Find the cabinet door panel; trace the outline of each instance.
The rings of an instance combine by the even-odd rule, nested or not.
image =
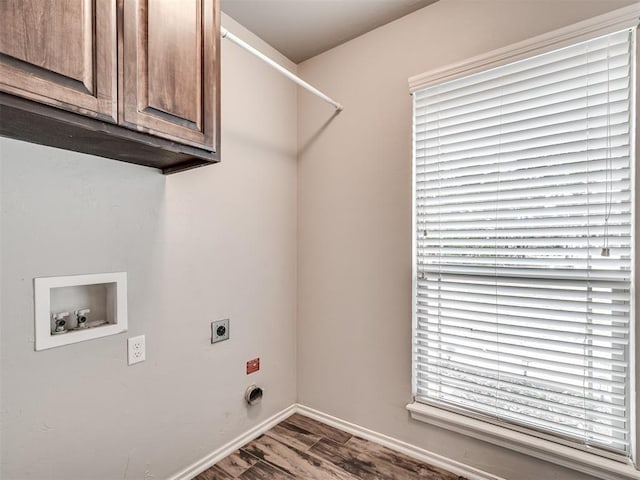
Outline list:
[[[116,0],[3,0],[0,3],[0,16],[3,25],[0,31],[0,90],[34,100],[111,121],[116,121],[117,98],[116,47]]]
[[[219,42],[219,20],[216,0],[132,0],[124,4],[124,121],[127,126],[185,143],[216,150],[218,100],[216,87],[217,81]]]

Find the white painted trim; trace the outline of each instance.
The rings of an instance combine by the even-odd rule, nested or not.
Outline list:
[[[640,480],[640,474],[631,463],[624,463],[609,459],[590,453],[499,426],[480,420],[438,408],[418,403],[413,403],[406,406],[412,418],[421,421],[515,451],[605,480]]]
[[[297,412],[326,424],[373,442],[421,461],[465,477],[469,480],[504,480],[499,477],[442,456],[402,441],[368,429],[310,408],[303,405],[297,405]]]
[[[34,278],[34,310],[35,338],[34,349],[38,351],[83,341],[95,339],[128,331],[127,284],[127,272],[115,272],[113,273],[106,273]],[[62,335],[52,335],[51,330],[51,289],[66,287],[98,285],[99,284],[111,284],[115,285],[113,292],[109,290],[107,294],[107,324],[99,327],[70,331]],[[79,309],[86,305],[77,305]]]
[[[411,192],[412,200],[412,278],[411,292],[412,298],[411,318],[412,324],[412,344],[417,337],[418,328],[418,309],[417,298],[418,292],[417,285],[418,281],[417,248],[417,211],[416,154],[416,97],[414,94],[411,99],[412,101],[412,160],[411,164],[412,172]],[[413,355],[411,372],[412,378],[411,382],[412,388],[412,398],[416,397],[418,380],[417,365]],[[412,345],[412,353],[415,349]]]
[[[298,404],[293,404],[257,425],[201,459],[195,462],[170,478],[168,480],[190,480],[201,473],[214,465],[221,460],[240,448],[261,435],[273,427],[298,411]]]
[[[610,33],[632,27],[637,25],[640,17],[640,2],[633,4],[581,22],[550,32],[529,39],[470,59],[408,78],[411,92],[433,85],[516,61]]]
[[[638,32],[636,32],[633,44],[633,66],[631,70],[633,82],[636,88],[632,90],[633,97],[632,102],[631,129],[632,138],[631,163],[632,181],[631,190],[634,194],[635,207],[632,211],[632,233],[635,237],[631,256],[634,273],[631,284],[630,338],[635,339],[634,348],[630,349],[631,353],[630,362],[630,376],[631,382],[630,389],[632,401],[630,403],[631,407],[630,418],[632,427],[631,432],[632,458],[638,468],[640,460],[640,447],[638,441],[640,426],[640,420],[638,408],[640,377],[640,368],[636,365],[640,355],[640,329],[637,325],[639,307],[638,302],[638,286],[640,282],[640,231],[639,227],[640,201],[640,166],[637,155],[640,150],[640,137],[637,133],[639,123],[637,118],[640,111],[639,99],[640,83],[640,77],[637,70],[640,65],[640,50],[638,46]]]

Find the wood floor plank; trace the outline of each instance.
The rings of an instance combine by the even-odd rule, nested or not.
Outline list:
[[[265,433],[265,434],[301,451],[306,451],[313,445],[319,441],[322,437],[316,434],[311,433],[296,426],[291,424],[282,423],[275,426]]]
[[[263,435],[242,448],[247,452],[259,458],[263,461],[298,479],[311,480],[352,480],[355,478],[346,472],[337,468],[329,462],[323,460],[317,457],[291,447],[267,435]]]
[[[301,415],[294,415],[221,461],[216,465],[197,476],[194,480],[465,480],[465,478],[429,465],[380,445],[352,435]]]
[[[383,461],[398,465],[407,470],[415,473],[419,473],[422,464],[418,461],[409,457],[400,454],[380,445],[361,438],[354,435],[347,443],[346,445],[356,451],[366,452],[372,456],[380,459]]]
[[[295,478],[285,473],[266,463],[259,461],[243,473],[239,478],[239,480],[292,480]]]
[[[239,477],[244,472],[258,462],[257,458],[241,450],[237,450],[237,451],[226,457],[216,464],[217,467],[227,473],[234,478]]]
[[[358,452],[347,447],[327,439],[322,439],[309,450],[309,453],[320,457],[361,480],[380,480],[380,476],[372,462],[362,459],[358,457]]]
[[[395,463],[377,457],[366,450],[358,450],[347,445],[341,445],[324,438],[310,449],[310,453],[317,455],[324,459],[333,463],[340,468],[354,475],[363,480],[439,480],[439,478],[431,479],[433,478],[423,476],[419,468],[414,470],[405,468]]]
[[[392,450],[379,444],[366,440],[354,435],[346,444],[347,447],[359,452],[366,452],[370,459],[375,463],[396,465],[418,476],[422,480],[463,480],[465,478],[442,469],[426,464],[408,456]]]
[[[234,478],[224,471],[214,465],[214,466],[203,472],[194,478],[193,480],[234,480]]]
[[[305,416],[298,414],[294,414],[283,422],[282,423],[295,426],[306,431],[334,441],[337,443],[344,444],[350,439],[352,435],[346,432],[337,429]]]

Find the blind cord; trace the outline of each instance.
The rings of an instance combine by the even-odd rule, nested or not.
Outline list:
[[[612,182],[611,139],[611,121],[610,98],[611,83],[610,82],[610,38],[608,38],[607,45],[607,83],[606,106],[606,124],[607,128],[606,143],[605,178],[605,210],[603,247],[601,251],[601,256],[606,257],[610,257],[609,238],[609,219],[611,214],[613,189]]]

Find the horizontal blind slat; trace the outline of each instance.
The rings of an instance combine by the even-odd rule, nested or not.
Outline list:
[[[625,394],[621,389],[618,394],[609,387],[584,385],[584,382],[575,384],[568,383],[563,379],[556,381],[550,378],[538,378],[506,371],[506,369],[491,368],[491,361],[463,354],[457,354],[451,358],[444,359],[436,353],[430,354],[420,350],[416,355],[418,367],[425,371],[431,368],[438,368],[444,363],[460,370],[473,368],[484,370],[484,376],[499,377],[505,381],[521,385],[523,384],[542,394],[546,393],[556,395],[560,395],[567,401],[576,401],[581,400],[602,403],[603,407],[609,409],[617,408],[620,412],[625,410]],[[495,366],[498,362],[493,362]]]
[[[423,368],[418,375],[427,375],[443,371],[465,376],[459,377],[469,382],[475,382],[481,379],[492,381],[497,386],[499,381],[504,390],[523,393],[527,392],[534,397],[537,402],[571,409],[579,409],[587,413],[596,412],[603,412],[606,419],[619,421],[624,412],[624,397],[620,395],[603,396],[599,394],[584,395],[582,389],[571,389],[563,385],[555,385],[543,382],[533,385],[524,385],[522,376],[512,375],[504,371],[496,372],[488,371],[475,365],[469,365],[456,362],[450,362],[446,360],[418,355],[419,361],[428,363],[420,363]],[[540,390],[547,394],[544,398],[540,396]]]
[[[490,361],[501,366],[495,371],[505,370],[514,373],[523,369],[527,374],[522,373],[523,379],[527,377],[549,379],[557,381],[561,379],[567,383],[575,386],[584,385],[584,369],[580,366],[540,360],[535,357],[524,355],[517,356],[506,354],[499,355],[495,352],[487,352],[481,347],[466,346],[456,343],[452,343],[456,350],[445,350],[426,340],[419,340],[418,345],[425,351],[436,352],[447,357],[456,358],[462,357],[470,359]],[[614,388],[620,388],[625,384],[620,381],[601,378],[610,371],[602,369],[597,369],[590,381],[607,389]],[[620,372],[618,378],[624,377],[625,372]],[[528,362],[527,366],[522,362]],[[595,377],[597,373],[601,377]]]
[[[600,411],[603,405],[599,405],[593,409],[586,408],[586,404],[577,407],[556,402],[551,402],[521,393],[513,389],[497,380],[481,380],[477,377],[471,377],[466,374],[462,377],[458,372],[441,369],[440,373],[446,380],[446,384],[464,389],[469,388],[495,398],[505,400],[534,409],[538,412],[545,413],[554,413],[569,421],[584,421],[592,427],[601,425],[608,426],[618,433],[625,433],[623,429],[616,428],[615,424],[622,423],[618,415],[611,415]],[[418,376],[426,385],[436,383],[440,380],[438,373],[422,372]],[[474,378],[474,383],[467,382],[467,378]]]
[[[444,352],[455,351],[480,351],[489,358],[493,358],[502,362],[521,366],[523,361],[540,369],[560,372],[564,374],[582,376],[587,366],[592,377],[600,381],[618,383],[626,377],[625,362],[613,360],[606,357],[622,358],[623,353],[622,349],[607,351],[607,349],[585,348],[575,352],[561,351],[546,348],[529,346],[524,343],[520,345],[510,344],[505,335],[500,335],[498,340],[484,340],[477,334],[471,335],[462,333],[458,335],[442,330],[443,334],[432,334],[422,331],[418,333],[417,338],[418,344]],[[455,348],[447,351],[444,346]],[[618,371],[613,367],[619,367]]]
[[[618,439],[613,437],[614,429],[610,429],[612,435],[602,435],[586,429],[585,428],[573,427],[555,418],[550,420],[542,418],[538,411],[531,412],[529,415],[517,413],[512,409],[516,406],[510,403],[496,401],[492,397],[482,396],[477,392],[473,392],[466,391],[450,386],[445,386],[448,395],[445,398],[450,401],[456,398],[463,403],[486,405],[492,407],[497,411],[503,411],[509,413],[500,415],[506,418],[512,416],[520,420],[525,423],[529,422],[534,425],[540,425],[580,438],[586,437],[603,442],[628,446],[628,441]],[[438,393],[441,389],[433,391]],[[422,391],[430,389],[423,388]]]
[[[492,313],[497,317],[502,315],[514,317],[533,318],[567,321],[592,321],[596,322],[604,317],[608,317],[610,321],[624,322],[630,311],[628,304],[611,304],[603,313],[599,313],[597,306],[587,307],[583,310],[565,308],[569,305],[557,305],[561,308],[554,309],[547,307],[540,302],[538,306],[534,303],[527,305],[511,305],[504,303],[496,306],[496,302],[483,302],[481,297],[470,297],[466,300],[442,297],[431,299],[421,294],[417,300],[417,307],[425,309],[429,306],[433,307],[457,309],[488,313]]]

